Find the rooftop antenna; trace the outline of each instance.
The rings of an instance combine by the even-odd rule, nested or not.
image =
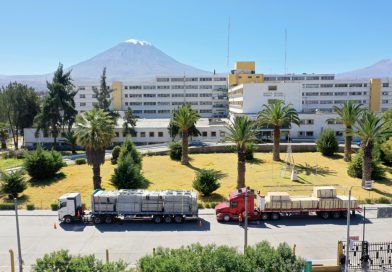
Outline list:
[[[229,64],[230,60],[230,16],[228,19],[228,25],[227,40],[227,69],[230,70]]]
[[[287,75],[287,30],[285,27],[285,45],[284,60],[285,64],[284,62],[284,74]]]

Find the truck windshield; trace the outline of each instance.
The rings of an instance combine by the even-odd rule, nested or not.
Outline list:
[[[67,202],[65,201],[59,201],[58,209],[59,208],[60,209],[67,206]]]
[[[230,204],[230,208],[236,208],[238,206],[238,202],[234,201],[231,201]]]

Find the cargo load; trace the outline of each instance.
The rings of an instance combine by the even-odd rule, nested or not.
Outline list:
[[[338,195],[337,198],[340,202],[341,208],[346,208],[347,210],[348,206],[349,200],[347,196],[342,195]],[[350,204],[350,208],[357,208],[359,207],[359,203],[357,199],[355,197],[351,197]]]
[[[266,201],[290,201],[290,197],[288,193],[286,192],[268,192],[266,196]]]
[[[314,209],[318,208],[319,200],[318,198],[312,197],[291,197],[292,207],[292,209]]]
[[[320,187],[314,187],[313,192],[313,197],[322,198],[335,198],[336,196],[336,188],[332,186],[322,186]]]
[[[333,209],[338,209],[342,208],[342,204],[340,199],[336,198],[319,198],[319,209],[328,209],[326,210]]]
[[[291,201],[289,194],[286,192],[270,192],[266,194],[265,203],[265,208],[268,209],[291,209],[292,204]]]

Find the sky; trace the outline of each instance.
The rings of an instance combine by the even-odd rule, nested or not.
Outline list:
[[[261,73],[285,73],[285,29],[287,32],[287,73],[338,73],[368,66],[382,59],[392,58],[392,17],[390,13],[392,9],[392,0],[338,0],[252,1],[214,0],[161,1],[145,0],[141,1],[101,0],[90,1],[70,0],[64,1],[42,0],[1,0],[0,5],[0,74],[7,75],[38,74],[48,73],[55,70],[60,61],[66,67],[85,60],[121,42],[132,38],[147,41],[178,61],[204,70],[225,72],[233,68],[235,61],[256,61],[256,70]],[[230,17],[230,41],[228,44],[228,27]]]

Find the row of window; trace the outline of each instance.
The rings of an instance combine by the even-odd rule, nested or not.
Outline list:
[[[366,83],[338,83],[334,84],[303,84],[303,88],[333,88],[333,87],[337,88],[356,87],[366,87],[369,85]],[[384,87],[388,87],[388,86],[384,86],[384,84],[386,84],[388,85],[388,83],[384,83],[383,86]]]
[[[225,81],[227,80],[226,77],[199,77],[201,78],[193,77],[185,77],[185,81],[206,81],[204,82],[211,81]],[[155,80],[157,80],[157,82],[182,82],[184,81],[184,77],[177,77],[173,78],[163,77],[159,77]]]
[[[312,131],[298,131],[298,137],[312,137],[314,136],[314,132]],[[335,135],[339,137],[342,137],[343,136],[343,132],[341,131],[335,131]]]
[[[294,80],[292,81],[305,80],[334,80],[334,76],[332,75],[328,75],[324,76],[282,76],[278,77],[270,76],[266,76],[264,77],[264,81],[287,81]]]
[[[160,132],[149,131],[151,132],[145,132],[141,131],[143,132],[134,132],[132,133],[132,137],[135,137],[146,138],[147,136],[151,138],[157,137],[155,135],[160,138],[164,137],[164,132],[158,131]],[[217,132],[215,131],[211,131],[210,133],[210,137],[217,137]],[[202,131],[201,134],[202,137],[207,137],[209,136],[207,131]],[[220,137],[225,137],[225,132],[221,131],[220,133]],[[115,132],[115,137],[120,137],[120,133],[119,132]],[[127,134],[123,132],[122,135],[123,137],[127,137]]]
[[[228,89],[226,85],[156,85],[158,86],[152,85],[128,85],[123,87],[126,90],[143,90],[141,89],[148,90],[152,90],[159,89],[157,90],[168,89],[209,89],[220,90],[224,91]]]
[[[140,97],[150,98],[161,97],[159,98],[172,97],[212,97],[212,94],[210,93],[199,93],[201,94],[195,93],[185,93],[187,94],[181,93],[175,93],[171,94],[167,93],[155,94],[148,93],[150,94],[124,94],[124,97],[127,98],[135,98],[133,97],[142,98]]]
[[[177,110],[170,110],[166,109],[158,110],[136,110],[136,109],[132,111],[134,112],[132,113],[137,114],[168,114],[173,113]],[[201,113],[212,113],[212,110],[210,109],[199,109],[201,110],[194,109],[194,111]]]
[[[302,101],[302,104],[310,105],[313,104],[342,104],[348,100],[345,100],[311,100],[305,100],[307,101]],[[354,102],[353,103],[361,104],[365,104],[368,102],[365,100],[350,100]]]
[[[367,92],[304,92],[303,91],[302,96],[344,96],[351,95],[349,96],[363,95],[367,95]]]

